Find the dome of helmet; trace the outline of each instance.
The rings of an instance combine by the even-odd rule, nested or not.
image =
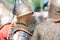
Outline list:
[[[30,6],[24,3],[20,3],[16,5],[16,13],[17,17],[19,17],[32,13],[32,10]]]
[[[60,0],[51,0],[51,2],[49,10],[49,18],[60,18]]]

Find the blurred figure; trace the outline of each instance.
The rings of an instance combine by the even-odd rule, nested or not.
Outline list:
[[[9,30],[12,22],[13,16],[12,12],[6,7],[5,2],[4,4],[2,0],[0,0],[0,18],[1,22],[0,33],[0,40],[7,40]]]
[[[38,24],[46,20],[47,20],[48,16],[48,11],[44,11],[42,12],[34,12],[35,19],[37,24]]]
[[[36,28],[33,35],[32,40],[60,40],[60,0],[50,0],[52,1],[50,5],[49,12],[49,16],[47,20],[39,24]],[[56,6],[56,4],[57,4],[57,5]]]

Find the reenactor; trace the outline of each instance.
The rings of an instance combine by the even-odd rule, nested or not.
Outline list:
[[[24,3],[22,3],[21,1],[16,5],[14,13],[16,14],[17,21],[15,25],[14,27],[14,25],[12,26],[11,26],[8,37],[8,40],[30,40],[33,32],[36,25],[34,17],[34,14],[30,6]]]
[[[32,40],[60,40],[60,0],[51,0],[51,2],[49,10],[49,18],[45,21],[41,23],[38,25],[37,26],[35,30],[33,35]]]

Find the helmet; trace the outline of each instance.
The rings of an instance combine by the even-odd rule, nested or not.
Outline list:
[[[51,2],[49,10],[49,18],[60,18],[60,0],[51,0]]]
[[[17,17],[19,17],[32,13],[32,10],[30,6],[26,4],[22,3],[20,5],[19,3],[16,7],[16,11]]]

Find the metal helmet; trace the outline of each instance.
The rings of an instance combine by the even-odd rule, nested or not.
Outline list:
[[[32,10],[30,6],[26,4],[23,3],[19,3],[21,4],[16,5],[16,11],[17,17],[19,17],[32,13]]]
[[[60,0],[51,0],[51,2],[49,10],[49,18],[60,18]]]

